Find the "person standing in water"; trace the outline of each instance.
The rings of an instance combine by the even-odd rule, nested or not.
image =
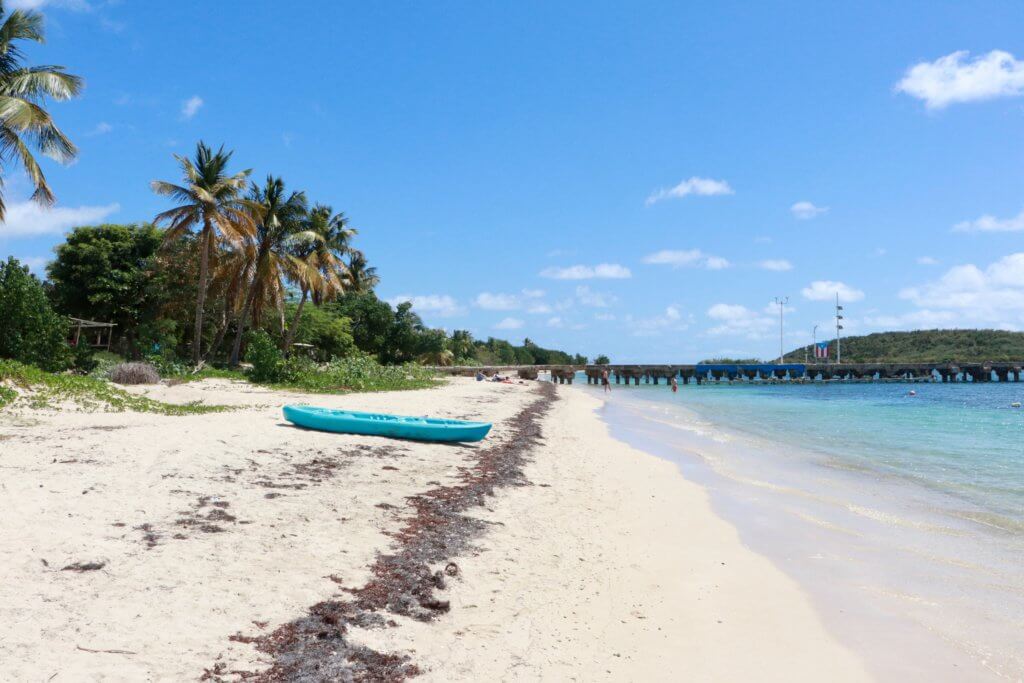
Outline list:
[[[601,380],[604,390],[607,394],[610,391],[609,373],[607,369],[603,369],[601,375]]]
[[[674,394],[678,391],[678,386],[677,379],[674,375],[671,379],[671,389]]]

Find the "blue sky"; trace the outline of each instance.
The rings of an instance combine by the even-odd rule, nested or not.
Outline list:
[[[778,351],[778,318],[769,305],[774,296],[789,296],[786,348],[809,342],[813,324],[828,329],[835,290],[844,295],[849,333],[923,327],[1024,327],[1024,4],[1017,2],[540,3],[132,2],[18,0],[46,14],[49,44],[28,49],[32,61],[63,64],[87,80],[82,98],[52,106],[58,122],[82,150],[77,163],[45,166],[60,207],[48,214],[23,203],[28,184],[12,168],[4,169],[11,214],[0,228],[0,249],[41,267],[68,226],[102,221],[148,221],[168,204],[148,190],[150,179],[176,179],[173,153],[189,153],[198,139],[234,149],[236,167],[282,176],[289,185],[349,215],[369,260],[380,269],[382,298],[411,297],[429,325],[544,344],[622,361],[686,362],[717,354],[771,356]]]

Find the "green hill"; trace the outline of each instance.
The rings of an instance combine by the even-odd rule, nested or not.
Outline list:
[[[996,330],[965,329],[961,330],[924,330],[905,332],[888,332],[842,338],[842,361],[853,363],[886,362],[946,362],[950,361],[971,362],[1024,360],[1024,332],[1015,332]],[[803,361],[806,347],[801,347],[787,353],[787,361]],[[835,361],[835,341],[831,339],[829,351],[831,361]],[[810,354],[813,363],[813,349]]]

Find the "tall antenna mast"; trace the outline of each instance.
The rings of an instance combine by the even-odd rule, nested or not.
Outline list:
[[[841,363],[841,332],[844,328],[841,322],[844,318],[842,314],[843,308],[839,303],[839,295],[837,291],[836,296],[836,330],[837,338],[836,342],[837,354],[837,363]]]
[[[774,303],[779,306],[780,320],[780,349],[779,362],[780,364],[784,363],[784,306],[788,303],[789,297],[780,298],[775,296]]]

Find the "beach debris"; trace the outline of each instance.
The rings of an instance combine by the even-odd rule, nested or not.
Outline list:
[[[307,614],[257,636],[232,635],[233,642],[251,642],[257,650],[270,657],[270,667],[257,672],[230,671],[221,661],[204,671],[200,680],[227,681],[229,676],[264,682],[303,680],[371,680],[400,681],[422,673],[408,654],[381,652],[348,640],[349,628],[389,628],[396,624],[388,615],[404,616],[421,621],[431,621],[452,608],[449,601],[439,599],[434,592],[443,589],[446,576],[458,575],[460,569],[450,558],[472,551],[474,542],[490,526],[466,513],[472,508],[482,506],[500,488],[528,485],[523,470],[532,449],[540,442],[540,422],[557,395],[553,384],[537,384],[537,397],[502,427],[511,438],[473,450],[456,483],[434,488],[406,500],[415,513],[405,518],[402,527],[390,534],[395,540],[391,553],[379,555],[370,569],[371,579],[359,588],[343,588],[352,598],[345,600],[327,600],[312,606]],[[430,567],[444,563],[444,570],[432,572]]]
[[[62,571],[72,571],[80,573],[88,571],[94,571],[102,569],[107,565],[106,561],[92,561],[88,562],[77,562],[66,566],[62,568]]]
[[[148,363],[136,362],[131,362],[127,363],[122,363],[116,366],[110,372],[109,377],[112,383],[124,385],[157,384],[160,382],[160,377],[158,372],[155,367]]]
[[[137,652],[120,649],[97,649],[87,648],[77,645],[76,644],[76,649],[80,651],[92,653],[120,654],[131,655],[137,654]]]

